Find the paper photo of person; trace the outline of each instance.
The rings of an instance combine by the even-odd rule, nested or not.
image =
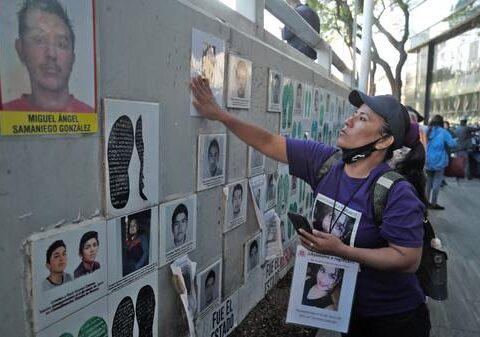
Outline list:
[[[201,272],[199,272],[197,276],[198,298],[199,296],[198,302],[199,306],[198,311],[200,313],[205,312],[212,307],[215,303],[219,303],[220,299],[221,289],[221,278],[222,272],[221,259],[216,262],[205,269]]]
[[[198,154],[197,165],[198,169],[197,184],[197,189],[202,190],[223,184],[225,180],[226,154],[226,134],[200,134],[198,140]]]
[[[228,84],[227,107],[234,108],[242,108],[246,109],[250,108],[251,94],[252,70],[252,62],[233,54],[229,54],[228,63],[229,61],[228,72]]]
[[[268,95],[267,111],[277,112],[281,112],[282,102],[282,96],[283,78],[282,74],[271,69],[269,69]]]
[[[247,195],[248,182],[246,179],[241,181],[235,182],[226,186],[225,191],[227,194],[227,198],[225,198],[225,214],[224,233],[242,224],[246,221]]]
[[[187,196],[160,205],[159,211],[160,213],[160,257],[161,265],[168,263],[193,250],[196,246],[197,207],[196,194]]]
[[[326,264],[308,263],[305,278],[304,289],[303,287],[302,305],[310,306],[328,310],[337,311],[340,295],[344,270],[331,265]]]
[[[108,286],[110,292],[127,285],[153,271],[158,265],[159,229],[158,218],[158,206],[144,210],[128,214],[124,216],[108,220],[107,225],[107,233],[109,238],[108,251]]]
[[[89,231],[82,235],[79,245],[79,255],[82,260],[74,272],[74,278],[77,278],[87,274],[92,273],[98,269],[100,269],[100,263],[96,259],[98,252],[100,243],[98,239],[98,232],[94,231]]]
[[[266,210],[275,207],[276,204],[277,180],[278,173],[276,172],[266,173],[266,199],[265,203],[266,207]]]
[[[200,75],[209,81],[210,87],[217,103],[221,106],[224,106],[223,97],[224,76],[225,50],[225,41],[224,41],[217,37],[194,28],[192,30],[191,68],[191,77]],[[192,103],[190,105],[190,116],[200,116],[194,107]],[[192,96],[190,96],[190,102],[192,102]]]
[[[248,149],[248,163],[247,172],[249,177],[263,173],[265,168],[265,162],[266,158],[264,154],[249,146]]]
[[[335,210],[333,207],[333,200],[321,195],[316,196],[313,208],[313,219],[312,224],[314,228],[320,231],[334,235],[347,244],[352,246],[355,240],[355,235],[361,215],[357,212],[337,202]]]
[[[247,280],[250,274],[254,272],[255,270],[260,268],[262,261],[261,252],[262,254],[262,240],[261,233],[258,233],[251,238],[245,242],[244,249],[244,279]]]
[[[42,290],[46,291],[61,285],[65,283],[74,280],[71,274],[65,272],[66,267],[68,262],[67,253],[67,248],[63,240],[56,240],[49,246],[46,252],[46,260],[45,265],[49,272],[49,275],[42,282]]]
[[[293,112],[295,116],[303,116],[304,93],[304,85],[302,82],[296,81],[294,83],[294,107]]]

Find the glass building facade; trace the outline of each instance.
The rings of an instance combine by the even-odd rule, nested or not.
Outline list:
[[[405,66],[406,74],[404,92],[404,101],[429,117],[435,114],[441,114],[448,120],[455,123],[462,116],[468,116],[471,123],[480,122],[479,104],[480,86],[480,1],[452,0],[444,0],[449,11],[442,10],[434,11],[436,0],[423,1],[411,11],[412,32],[410,40],[411,47],[409,57]],[[420,14],[424,15],[428,7],[432,13],[426,22],[420,23]]]

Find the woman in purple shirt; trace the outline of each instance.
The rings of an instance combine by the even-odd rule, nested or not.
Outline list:
[[[361,270],[358,276],[349,332],[344,337],[394,337],[398,336],[421,337],[429,336],[430,326],[429,314],[425,302],[425,297],[415,273],[420,263],[423,239],[423,220],[425,209],[425,177],[423,171],[425,152],[419,140],[418,125],[410,124],[407,110],[392,95],[368,96],[358,91],[352,91],[349,96],[350,103],[358,110],[346,120],[337,140],[337,145],[342,151],[342,160],[337,161],[321,180],[316,179],[319,169],[337,148],[317,142],[285,138],[243,121],[223,110],[217,105],[206,80],[196,76],[191,83],[194,98],[193,105],[206,118],[220,121],[243,141],[273,159],[289,164],[290,173],[308,182],[316,194],[315,205],[322,203],[329,205],[332,209],[355,219],[355,236],[346,244],[330,230],[324,232],[319,220],[312,236],[304,231],[299,237],[303,244],[311,250],[344,258],[361,263]],[[408,154],[395,168],[409,180],[400,181],[391,187],[383,213],[381,227],[375,224],[370,189],[378,176],[390,169],[386,161],[392,158],[393,151],[404,147],[410,148]],[[332,216],[329,229],[333,229],[339,216]]]

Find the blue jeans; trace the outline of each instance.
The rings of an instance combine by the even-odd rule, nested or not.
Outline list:
[[[428,201],[432,204],[437,204],[437,200],[439,191],[441,186],[441,184],[444,178],[444,169],[440,169],[442,170],[428,170],[426,171],[427,175],[427,180],[426,189],[427,197]]]

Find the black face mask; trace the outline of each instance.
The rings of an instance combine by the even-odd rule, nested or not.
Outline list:
[[[347,164],[353,163],[359,160],[366,158],[371,155],[371,153],[377,150],[374,145],[380,140],[385,137],[382,137],[372,142],[362,146],[355,148],[351,149],[347,149],[341,148],[342,150],[342,160]]]

